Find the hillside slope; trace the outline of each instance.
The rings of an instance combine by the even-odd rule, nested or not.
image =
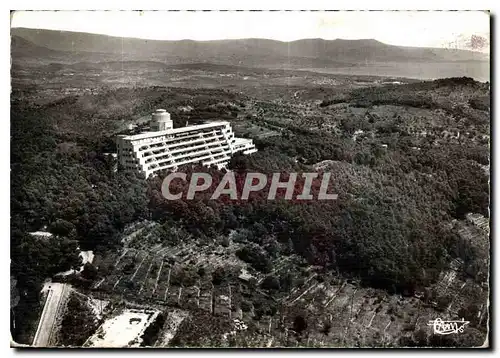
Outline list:
[[[80,51],[135,55],[140,57],[149,56],[157,57],[170,56],[185,58],[205,58],[218,57],[238,59],[242,59],[248,56],[264,59],[291,58],[314,58],[327,62],[338,61],[342,62],[387,61],[482,61],[487,60],[487,55],[470,51],[460,50],[429,48],[417,48],[388,45],[372,39],[352,40],[341,40],[306,39],[289,42],[284,42],[265,39],[248,39],[201,41],[184,40],[176,41],[153,40],[133,38],[121,38],[97,34],[21,28],[13,28],[12,34],[33,42],[36,46],[42,46],[55,50],[71,52]]]

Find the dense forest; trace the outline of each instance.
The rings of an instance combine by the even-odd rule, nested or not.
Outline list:
[[[146,180],[140,176],[113,170],[115,161],[104,153],[114,150],[112,135],[104,132],[99,136],[72,136],[57,130],[58,119],[53,116],[52,105],[41,107],[26,106],[13,100],[11,111],[12,142],[11,159],[11,274],[17,282],[20,299],[13,311],[16,321],[15,339],[25,335],[39,311],[39,292],[44,279],[79,264],[76,248],[99,251],[112,250],[120,247],[120,233],[127,224],[149,217],[169,227],[180,227],[201,239],[212,240],[236,231],[238,240],[246,246],[236,254],[259,271],[269,272],[270,258],[296,252],[310,263],[345,276],[360,279],[364,285],[409,295],[430,285],[453,258],[460,257],[468,266],[467,274],[479,281],[485,280],[478,272],[474,249],[447,225],[452,219],[463,219],[466,213],[473,212],[489,216],[489,179],[480,166],[489,164],[489,148],[476,142],[436,144],[430,140],[419,140],[417,151],[412,138],[404,134],[396,117],[390,125],[368,116],[365,123],[341,123],[347,135],[340,136],[326,132],[312,132],[291,125],[278,137],[255,139],[259,152],[251,156],[234,156],[229,166],[236,174],[240,186],[248,172],[282,173],[284,179],[291,172],[310,172],[313,164],[325,160],[331,161],[323,170],[332,173],[331,191],[338,194],[338,200],[328,201],[267,200],[267,191],[256,193],[247,200],[210,200],[210,191],[196,194],[195,200],[168,201],[161,196],[162,175]],[[364,89],[323,101],[320,106],[326,108],[334,103],[349,102],[356,106],[368,107],[382,103],[430,108],[438,106],[458,117],[465,117],[467,124],[486,127],[481,113],[489,109],[489,103],[482,98],[472,98],[469,109],[446,107],[437,99],[421,94],[428,89],[447,90],[452,86],[476,86],[475,82],[455,80],[410,84],[408,92],[415,91],[417,95],[411,97],[391,89]],[[375,130],[382,136],[353,142],[349,128],[357,129],[359,124]],[[189,165],[183,169],[188,175],[196,171],[207,171],[220,181],[226,170]],[[44,240],[28,234],[44,227],[54,235],[54,239]],[[220,108],[230,119],[237,116],[237,108]],[[270,279],[264,286],[272,289],[280,285]]]
[[[118,235],[126,224],[147,216],[144,179],[122,173],[113,173],[111,160],[103,154],[102,146],[106,146],[106,138],[96,138],[80,143],[69,143],[54,131],[49,117],[45,117],[42,112],[13,105],[11,109],[12,136],[11,167],[11,274],[17,281],[17,287],[21,299],[14,309],[17,325],[16,334],[21,336],[32,328],[28,323],[38,318],[40,301],[39,294],[43,281],[56,273],[78,266],[80,262],[76,248],[98,250],[112,248],[119,244]],[[45,227],[54,234],[55,239],[45,239],[27,234]]]

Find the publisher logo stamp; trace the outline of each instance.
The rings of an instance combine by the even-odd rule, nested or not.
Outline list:
[[[427,325],[433,327],[434,334],[445,335],[463,333],[466,325],[470,323],[469,321],[465,321],[464,318],[460,320],[443,321],[440,317],[435,320],[431,320]]]

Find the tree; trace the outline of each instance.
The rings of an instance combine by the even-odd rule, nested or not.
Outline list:
[[[212,281],[214,285],[220,285],[224,283],[228,280],[230,276],[230,272],[227,268],[223,267],[218,267],[212,274]]]
[[[301,315],[297,315],[294,319],[293,326],[293,330],[299,335],[301,335],[307,328],[307,322],[305,318]]]
[[[261,284],[261,287],[268,290],[279,290],[280,288],[280,282],[277,277],[273,276],[274,275],[270,275],[265,277]]]
[[[98,271],[97,268],[90,263],[85,263],[85,264],[81,274],[83,278],[91,280],[93,280],[97,279],[98,275]]]
[[[54,234],[56,235],[63,236],[68,236],[75,231],[75,226],[71,223],[65,220],[61,219],[57,219],[56,221],[49,226],[49,231]]]

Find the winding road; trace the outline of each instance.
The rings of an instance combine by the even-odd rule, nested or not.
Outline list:
[[[47,298],[42,312],[37,330],[33,342],[32,346],[37,347],[48,347],[50,343],[50,340],[59,310],[64,302],[70,291],[68,284],[58,283],[51,283],[47,284],[48,289]]]

